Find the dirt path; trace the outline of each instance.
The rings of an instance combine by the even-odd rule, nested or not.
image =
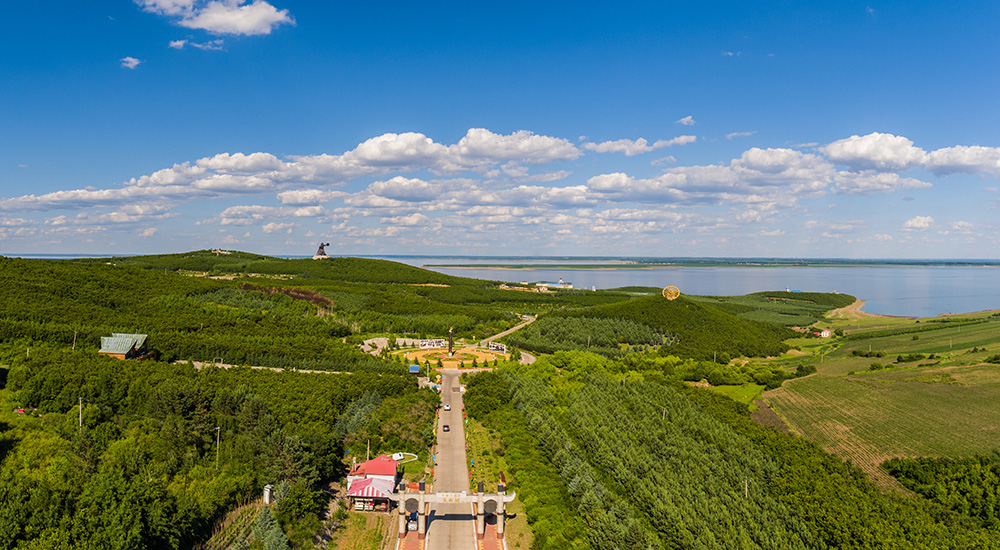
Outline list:
[[[238,368],[248,368],[256,370],[267,370],[277,372],[283,372],[287,369],[282,368],[257,366],[237,365],[233,365],[221,363],[192,361],[176,361],[172,364],[189,363],[199,370],[207,366],[212,366],[223,369]],[[352,372],[309,370],[289,368],[290,371],[299,373],[316,374],[352,374]]]
[[[512,328],[497,334],[489,337],[481,341],[479,345],[482,347],[487,347],[490,342],[498,338],[506,336],[530,324],[535,321],[537,317],[526,317],[525,321]]]

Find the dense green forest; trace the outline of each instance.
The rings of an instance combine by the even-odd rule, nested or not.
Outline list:
[[[647,327],[668,338],[660,350],[661,354],[702,359],[710,359],[724,353],[730,356],[763,356],[780,354],[789,348],[783,341],[796,335],[793,331],[773,324],[740,318],[708,305],[704,305],[683,296],[673,301],[659,296],[648,296],[611,304],[599,305],[583,309],[571,309],[554,311],[552,315],[556,317],[598,319],[610,319],[629,322]],[[583,336],[575,336],[578,341]]]
[[[534,365],[500,371],[501,384],[494,379],[468,385],[469,413],[494,424],[514,407],[524,420],[523,426],[503,430],[504,445],[534,439],[548,466],[559,472],[560,487],[547,489],[546,494],[564,496],[546,501],[532,499],[532,488],[523,486],[529,520],[541,523],[539,548],[590,547],[597,549],[702,548],[990,548],[1000,546],[1000,532],[980,528],[970,515],[948,511],[935,503],[882,492],[857,470],[806,441],[754,423],[743,408],[727,398],[676,383],[656,371],[630,370],[619,374],[611,361],[591,355],[585,368],[557,369],[544,358]],[[572,539],[549,539],[550,518],[569,506],[587,523],[588,529],[567,531],[576,534]]]
[[[120,361],[84,351],[35,345],[28,354],[20,343],[6,345],[0,361],[9,366],[5,391],[8,403],[25,412],[4,415],[0,461],[0,548],[185,548],[208,537],[213,522],[240,499],[258,496],[264,484],[286,480],[295,489],[301,510],[285,510],[285,522],[316,522],[320,495],[316,490],[317,481],[342,477],[344,449],[361,434],[370,437],[374,451],[423,452],[433,441],[432,423],[437,397],[427,390],[418,391],[413,377],[372,374],[303,374],[246,369],[202,369],[149,361]],[[355,401],[378,401],[359,417]],[[383,422],[405,410],[408,422]]]
[[[927,457],[915,458],[896,458],[883,463],[882,467],[895,477],[907,488],[922,496],[962,514],[978,518],[985,527],[1000,529],[1000,451],[995,451],[992,455],[969,457],[959,459]]]
[[[672,336],[659,333],[649,326],[628,320],[573,317],[562,317],[546,316],[504,339],[510,345],[536,352],[549,354],[562,350],[586,350],[606,356],[620,356],[630,351],[644,350],[672,342]]]
[[[506,338],[509,344],[544,355],[533,365],[506,364],[494,372],[470,376],[465,401],[469,415],[499,435],[511,485],[521,499],[535,538],[531,549],[770,548],[1000,548],[996,508],[997,456],[958,461],[897,459],[885,467],[924,499],[883,493],[858,470],[805,441],[753,423],[745,406],[682,382],[706,380],[713,385],[757,384],[771,389],[816,369],[769,366],[730,359],[779,354],[796,333],[785,327],[810,325],[831,309],[853,303],[854,297],[834,294],[767,292],[740,297],[681,297],[670,302],[648,288],[538,293],[501,290],[497,283],[449,276],[397,263],[366,259],[288,260],[237,252],[198,251],[182,254],[65,261],[0,259],[0,460],[0,548],[189,548],[207,539],[215,522],[236,505],[258,497],[266,482],[279,487],[280,504],[253,521],[258,540],[302,547],[321,524],[322,484],[342,477],[349,458],[366,452],[412,452],[424,458],[433,440],[437,394],[419,388],[402,363],[360,352],[357,344],[370,336],[443,336],[453,326],[458,338],[479,339],[515,325],[525,313],[541,314],[536,322]],[[115,332],[143,332],[161,355],[157,361],[120,361],[97,354],[100,338]]]
[[[824,314],[832,309],[844,307],[853,303],[857,299],[851,295],[824,293],[767,291],[740,296],[687,296],[692,300],[711,305],[723,311],[743,318],[786,326],[808,326],[823,318]]]

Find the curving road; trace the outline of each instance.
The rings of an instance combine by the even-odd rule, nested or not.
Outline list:
[[[524,317],[525,321],[507,330],[482,340],[479,345],[482,347],[487,347],[491,341],[508,335],[534,322],[538,318],[525,315]]]

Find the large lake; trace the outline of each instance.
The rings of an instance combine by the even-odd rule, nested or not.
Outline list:
[[[429,268],[442,273],[466,277],[513,282],[564,281],[573,283],[575,288],[602,289],[630,286],[676,286],[684,293],[703,295],[738,295],[767,290],[793,290],[846,293],[865,300],[864,312],[901,316],[933,316],[948,313],[961,313],[1000,308],[1000,267],[802,268],[666,268],[634,269],[558,269],[540,267],[531,269]],[[459,261],[424,258],[393,257],[388,259],[419,266],[438,263],[501,263],[496,260],[463,259]],[[533,263],[517,259],[518,264]]]

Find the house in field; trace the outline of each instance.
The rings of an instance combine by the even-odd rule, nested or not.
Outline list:
[[[102,337],[100,353],[105,354],[118,359],[141,359],[154,358],[155,354],[155,350],[147,350],[146,343],[148,336],[144,334],[113,333],[111,337]]]
[[[395,491],[397,479],[398,461],[387,455],[382,455],[361,464],[354,463],[347,478],[347,497],[353,500],[355,510],[364,510],[387,511],[390,505],[389,495]]]

